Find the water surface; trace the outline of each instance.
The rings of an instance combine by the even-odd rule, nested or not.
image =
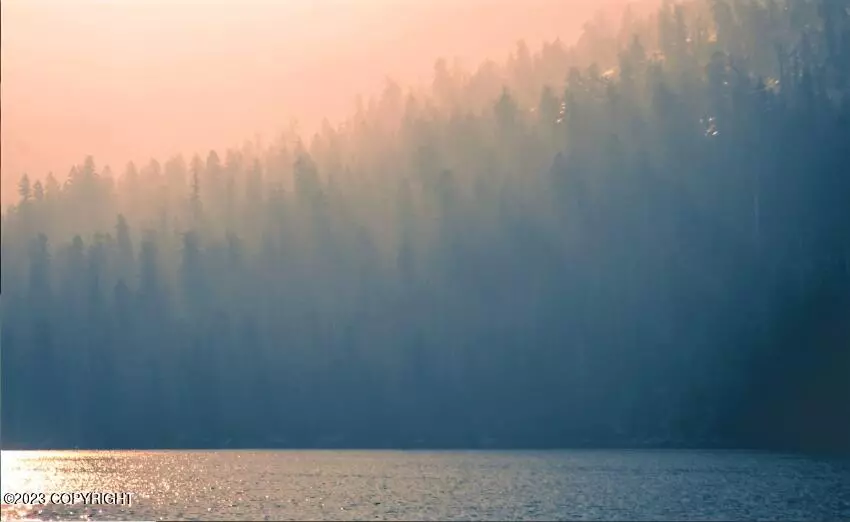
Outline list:
[[[125,452],[121,451],[23,452],[3,451],[2,456],[2,492],[83,492],[94,491],[131,492],[133,501],[130,506],[3,506],[3,519],[107,519],[140,520],[178,519],[325,520],[505,520],[850,520],[850,462],[846,460],[740,452],[638,451],[423,452],[409,451],[197,451]]]

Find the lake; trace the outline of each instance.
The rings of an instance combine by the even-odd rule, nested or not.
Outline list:
[[[41,506],[3,505],[2,518],[152,520],[164,519],[339,520],[512,520],[850,520],[850,460],[748,452],[682,451],[567,451],[63,451],[2,452],[2,493],[130,492],[131,505],[57,505]]]

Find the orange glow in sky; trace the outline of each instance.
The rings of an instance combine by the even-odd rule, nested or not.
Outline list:
[[[87,154],[93,154],[99,166],[109,164],[119,172],[129,160],[144,162],[152,156],[162,160],[175,153],[189,154],[240,145],[258,133],[270,139],[296,117],[307,130],[326,116],[332,121],[346,116],[356,95],[376,93],[388,75],[405,85],[429,80],[436,57],[458,57],[470,67],[487,58],[502,60],[521,38],[533,49],[546,39],[573,40],[584,22],[601,3],[596,0],[54,0],[2,0],[2,88],[0,168],[4,205],[14,201],[16,183],[23,171],[40,178],[51,170],[60,178]]]

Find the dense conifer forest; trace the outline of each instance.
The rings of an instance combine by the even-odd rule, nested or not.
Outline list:
[[[18,202],[2,213],[2,442],[7,448],[404,447],[564,447],[587,446],[740,447],[850,451],[850,0],[688,0],[665,3],[650,17],[627,10],[616,28],[592,20],[574,46],[555,41],[532,50],[521,42],[507,59],[468,70],[438,59],[428,88],[406,88],[389,81],[382,95],[363,101],[345,122],[309,136],[287,131],[274,141],[111,168],[88,156],[60,182],[55,175],[20,178]]]

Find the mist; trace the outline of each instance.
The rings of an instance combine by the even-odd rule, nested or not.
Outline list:
[[[25,172],[39,180],[51,171],[63,181],[71,165],[95,150],[101,163],[121,168],[127,161],[144,162],[152,158],[227,148],[259,135],[268,141],[296,124],[307,135],[318,129],[325,118],[336,124],[352,111],[356,97],[379,94],[387,76],[405,85],[428,83],[437,57],[460,60],[471,68],[487,58],[505,58],[520,38],[534,46],[558,38],[572,42],[595,9],[624,2],[537,0],[521,3],[498,0],[414,2],[323,0],[181,2],[12,0],[2,3],[2,111],[1,205],[13,202],[17,179]]]
[[[68,176],[16,177],[14,203],[2,215],[2,431],[4,448],[219,448],[294,447],[442,448],[647,447],[745,448],[850,452],[850,177],[850,5],[844,0],[689,0],[593,15],[565,10],[562,22],[582,27],[570,42],[517,14],[516,24],[540,41],[473,38],[474,15],[456,13],[457,41],[430,46],[438,20],[449,25],[449,4],[412,15],[416,45],[390,45],[365,23],[387,6],[362,7],[356,36],[321,6],[291,16],[334,21],[303,26],[335,34],[354,57],[332,75],[334,52],[299,55],[304,84],[225,38],[227,53],[184,75],[179,51],[142,67],[141,49],[126,90],[101,84],[103,91],[139,97],[138,113],[101,113],[127,125],[126,149],[74,126],[57,131],[56,161],[81,146],[91,150],[65,166]],[[289,85],[294,114],[342,114],[310,129],[286,123],[267,140],[252,137],[262,119],[276,120],[278,107],[262,88]],[[74,84],[70,79],[49,113],[77,123]],[[275,81],[246,80],[230,67],[252,60]],[[468,65],[437,54],[443,52],[494,53]],[[276,23],[225,21],[268,37]],[[224,18],[206,17],[218,40],[229,34]],[[155,97],[154,80],[186,98]],[[370,45],[387,51],[385,61],[367,59]],[[134,156],[159,147],[159,155],[137,162]],[[156,30],[167,41],[182,24]],[[387,80],[386,69],[409,75],[407,80]],[[344,110],[355,90],[367,93]],[[195,106],[185,85],[197,86]],[[164,116],[179,106],[184,118]]]

